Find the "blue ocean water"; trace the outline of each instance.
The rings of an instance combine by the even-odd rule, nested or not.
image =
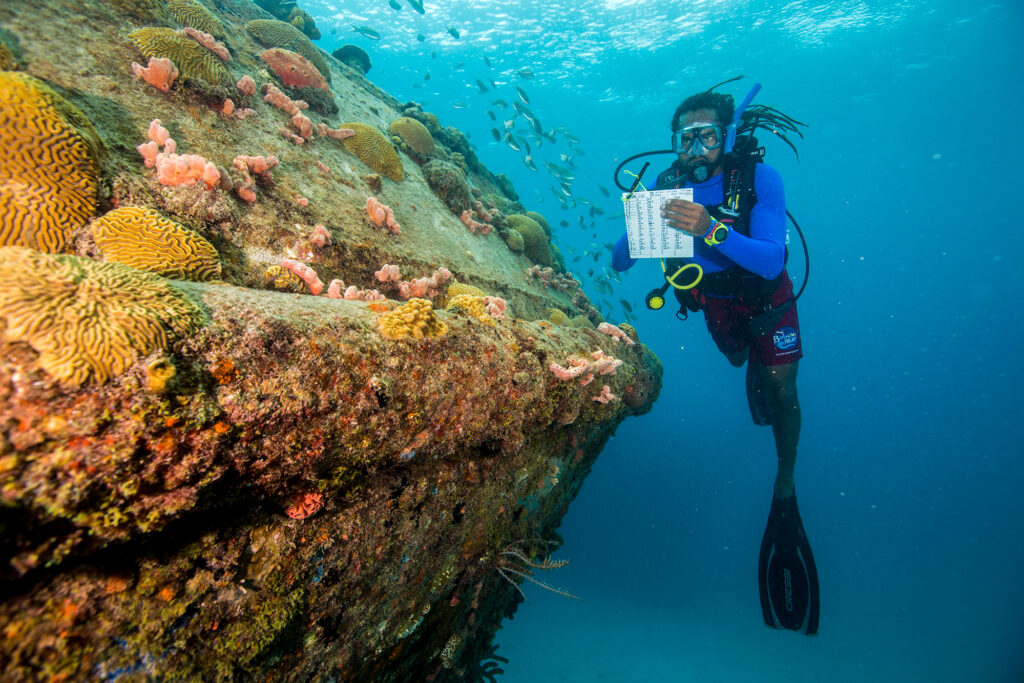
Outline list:
[[[665,363],[665,389],[651,414],[626,421],[604,451],[560,530],[566,542],[555,558],[572,558],[550,581],[586,599],[581,604],[526,585],[529,600],[497,636],[507,681],[1024,681],[1024,541],[1021,398],[1024,287],[1017,263],[1024,248],[1019,204],[1024,178],[1017,155],[1024,142],[1020,3],[716,0],[641,2],[622,0],[425,1],[422,16],[405,1],[303,2],[325,35],[318,44],[328,52],[348,41],[366,48],[374,64],[368,78],[403,101],[416,101],[466,134],[489,169],[511,176],[525,205],[546,215],[569,265],[612,321],[622,321],[621,298],[632,304],[641,338]],[[809,124],[798,162],[782,142],[767,141],[768,159],[785,179],[788,205],[806,232],[811,258],[810,285],[798,304],[805,352],[798,381],[804,420],[796,478],[804,523],[814,548],[822,589],[821,631],[815,638],[765,628],[755,586],[757,554],[771,495],[776,460],[770,430],[750,423],[742,376],[717,353],[698,315],[681,324],[670,312],[645,311],[642,296],[660,281],[656,262],[639,263],[608,296],[593,285],[623,229],[611,177],[617,162],[636,152],[667,148],[670,115],[684,97],[740,73],[748,78],[722,88],[739,99],[755,80],[764,86],[758,98]],[[516,100],[515,84],[524,89],[543,128],[566,127],[580,142],[530,143],[537,171],[488,131],[511,115],[491,102]],[[573,192],[605,210],[590,229],[589,203],[561,210],[543,161],[566,165],[560,154],[574,154]],[[790,268],[798,282],[804,275],[794,234]],[[382,36],[375,42],[351,30],[369,25]]]

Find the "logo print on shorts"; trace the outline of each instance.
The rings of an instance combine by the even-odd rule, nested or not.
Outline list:
[[[778,329],[773,333],[773,342],[776,348],[781,351],[786,351],[791,349],[797,345],[798,337],[796,330],[792,327],[786,326]]]

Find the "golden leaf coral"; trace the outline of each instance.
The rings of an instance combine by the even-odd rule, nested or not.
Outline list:
[[[345,139],[343,143],[347,149],[355,154],[368,166],[378,172],[397,182],[404,180],[404,171],[399,157],[391,143],[377,129],[362,123],[351,122],[342,124],[341,128],[347,128],[355,131],[355,135]]]
[[[393,311],[382,314],[379,320],[379,327],[382,335],[390,339],[400,339],[410,337],[415,339],[436,338],[444,336],[448,331],[447,325],[436,317],[431,302],[425,299],[413,298],[406,304]]]
[[[461,294],[452,298],[449,302],[447,308],[450,310],[454,309],[466,313],[481,322],[489,326],[495,326],[494,319],[488,314],[482,297],[468,294]]]
[[[22,247],[2,247],[0,251],[0,260],[5,266],[0,272],[0,333],[6,342],[27,342],[39,355],[37,364],[56,380],[77,387],[90,382],[102,383],[126,371],[137,358],[167,347],[174,339],[195,332],[204,321],[201,310],[163,278],[118,264],[97,262],[69,255],[48,255]]]
[[[390,131],[401,138],[410,149],[421,157],[429,157],[434,153],[435,143],[428,129],[418,120],[408,117],[401,117],[390,123]]]
[[[525,255],[535,263],[545,266],[552,266],[552,259],[547,236],[539,223],[528,216],[520,214],[513,214],[506,217],[507,226],[520,232],[523,239]]]
[[[197,233],[145,207],[122,207],[109,212],[93,222],[89,229],[106,262],[118,263],[166,277],[199,281],[218,279],[222,273],[218,252],[207,240]]]
[[[224,37],[225,31],[223,24],[205,7],[194,0],[168,0],[167,7],[177,22],[183,26],[194,28],[219,37]]]
[[[246,30],[251,34],[262,44],[267,47],[278,47],[293,51],[303,56],[311,62],[330,84],[331,76],[328,63],[323,53],[301,31],[291,24],[282,21],[261,19],[252,21],[246,24]]]
[[[1,72],[0,77],[0,142],[4,163],[0,165],[0,246],[24,246],[51,253],[67,251],[73,233],[94,215],[96,208],[99,171],[99,157],[103,148],[99,137],[83,113],[38,79],[20,72]]]
[[[230,74],[218,57],[197,42],[184,36],[173,29],[168,28],[148,27],[131,32],[129,36],[144,55],[148,58],[158,57],[170,59],[179,70],[182,77],[201,80],[217,85],[229,85],[234,82]]]

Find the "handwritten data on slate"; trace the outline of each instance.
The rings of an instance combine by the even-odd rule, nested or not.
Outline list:
[[[692,187],[675,189],[636,192],[630,198],[627,194],[622,194],[624,218],[626,222],[629,253],[631,258],[684,258],[693,256],[693,238],[682,231],[669,227],[664,223],[661,214],[661,206],[665,201],[676,198],[692,201],[693,195]]]

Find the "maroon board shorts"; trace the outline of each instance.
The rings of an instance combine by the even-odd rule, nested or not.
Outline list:
[[[797,309],[795,304],[784,313],[772,331],[758,338],[751,338],[747,331],[750,320],[761,312],[759,308],[743,305],[737,299],[706,296],[703,309],[708,330],[721,352],[726,355],[732,355],[748,347],[750,351],[750,361],[765,366],[772,366],[792,363],[802,358],[802,341],[799,330]],[[772,306],[778,306],[793,297],[793,286],[788,274],[784,272],[781,284],[771,297]]]

